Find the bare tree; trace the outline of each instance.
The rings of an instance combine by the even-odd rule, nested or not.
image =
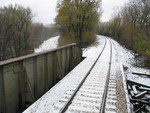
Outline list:
[[[10,6],[2,8],[0,8],[0,60],[2,60],[13,57],[16,57],[30,53],[31,48],[32,50],[32,45],[29,45],[32,43],[27,43],[30,41],[29,36],[30,35],[29,32],[32,16],[31,10],[28,8],[24,8],[21,6],[16,5],[14,6],[10,5]]]

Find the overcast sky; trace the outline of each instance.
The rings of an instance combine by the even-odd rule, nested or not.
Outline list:
[[[10,4],[17,4],[22,5],[22,6],[31,8],[33,13],[36,16],[33,19],[34,22],[39,22],[45,24],[49,24],[54,23],[54,19],[57,13],[56,10],[56,5],[58,0],[0,0],[0,5],[1,7],[6,6],[8,6]],[[110,18],[113,12],[114,8],[122,6],[126,1],[129,1],[127,0],[102,0],[102,6],[103,12],[102,19],[100,20],[104,21],[108,21]]]

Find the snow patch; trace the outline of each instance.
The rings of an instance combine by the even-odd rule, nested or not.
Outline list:
[[[77,67],[68,74],[57,84],[53,87],[45,94],[32,105],[26,110],[22,113],[51,113],[53,110],[53,106],[61,99],[63,95],[67,90],[68,88],[73,87],[69,84],[72,83],[74,83],[85,75],[86,71],[91,68],[90,67],[93,63],[100,52],[100,51],[102,48],[105,41],[104,38],[106,36],[103,36],[97,35],[97,44],[94,46],[86,48],[83,49],[83,57],[86,57],[86,59],[81,62]],[[120,69],[120,61],[124,66],[128,67],[127,73],[130,73],[134,71],[137,72],[149,73],[149,70],[135,67],[132,65],[135,61],[134,58],[134,54],[132,51],[128,50],[120,45],[116,41],[112,40],[115,52],[116,52],[116,55],[113,55],[113,63],[114,61],[116,65],[113,65],[112,69],[112,73],[114,73]],[[43,42],[43,43],[39,48],[35,49],[35,52],[39,52],[57,47],[58,43],[59,36],[51,38],[48,40]],[[101,59],[101,63],[107,59],[107,57],[103,57],[103,59]],[[97,68],[99,68],[98,65]]]
[[[118,55],[118,61],[122,63],[123,65],[123,66],[127,67],[127,70],[125,71],[125,75],[127,75],[127,78],[137,81],[140,81],[145,83],[146,82],[148,84],[150,84],[150,80],[149,79],[145,80],[147,79],[141,79],[138,77],[134,77],[134,75],[130,73],[135,72],[149,74],[150,74],[150,70],[148,69],[137,67],[133,66],[134,63],[135,65],[136,60],[135,62],[135,58],[134,54],[135,55],[132,51],[125,48],[120,45],[120,44],[113,40],[114,46],[117,51]],[[138,78],[140,79],[137,79]]]
[[[53,37],[43,42],[39,47],[40,48],[36,48],[35,51],[34,49],[35,53],[40,52],[47,50],[56,48],[58,46],[58,42],[59,36],[55,36],[57,37]]]

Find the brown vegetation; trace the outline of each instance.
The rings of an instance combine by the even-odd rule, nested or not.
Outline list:
[[[84,46],[89,44],[93,42],[94,42],[95,39],[96,27],[99,21],[99,17],[100,15],[98,12],[99,7],[100,5],[100,1],[94,0],[60,0],[58,3],[58,14],[55,20],[56,20],[56,24],[58,27],[61,37],[66,37],[62,39],[59,40],[67,40],[65,41],[68,42],[76,42],[80,44],[80,46]]]
[[[24,55],[29,54],[34,52],[34,47],[38,46],[40,43],[51,36],[55,35],[56,31],[54,27],[53,26],[49,27],[46,27],[41,24],[33,24],[32,20],[33,16],[31,11],[29,8],[25,8],[21,6],[17,5],[13,6],[14,5],[11,5],[7,7],[0,8],[0,61],[5,60],[11,58],[18,57]]]
[[[143,55],[147,58],[146,63],[147,61],[148,66],[150,66],[150,0],[130,0],[129,3],[125,4],[125,6],[121,8],[118,12],[114,14],[114,16],[109,22],[101,23],[99,24],[98,33],[99,34],[100,34],[112,37],[126,47],[133,50],[141,55]]]

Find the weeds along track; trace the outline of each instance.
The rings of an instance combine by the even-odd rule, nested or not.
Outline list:
[[[112,43],[110,39],[106,38],[105,39],[105,43],[100,53],[88,72],[86,73],[85,77],[81,80],[78,81],[65,93],[64,98],[60,99],[59,102],[55,107],[56,112],[63,113],[101,113],[108,112],[115,113],[116,111],[115,102],[116,104],[115,88],[116,84],[115,83],[115,76],[110,76],[111,72],[112,52]],[[101,57],[106,57],[107,61],[105,62],[104,63],[101,59]],[[114,104],[114,106],[109,106],[110,102],[112,104]]]

